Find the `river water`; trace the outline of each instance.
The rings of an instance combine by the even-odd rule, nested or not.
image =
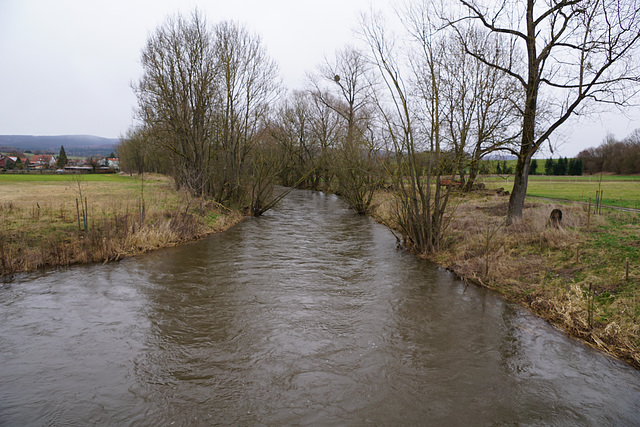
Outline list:
[[[0,426],[101,425],[559,425],[640,425],[640,373],[575,341],[525,311],[478,287],[466,287],[449,273],[399,250],[388,229],[353,213],[335,196],[295,190],[264,217],[248,219],[229,231],[203,241],[105,265],[77,267],[18,278],[0,286]]]

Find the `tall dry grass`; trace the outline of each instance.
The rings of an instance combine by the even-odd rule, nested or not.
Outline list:
[[[27,182],[3,183],[0,198],[0,275],[29,271],[45,267],[65,266],[78,263],[106,262],[195,239],[223,230],[238,222],[243,217],[239,212],[226,210],[214,204],[192,199],[188,194],[175,191],[167,178],[160,176],[146,177],[144,184],[132,178],[130,182]],[[84,230],[83,209],[80,203],[80,192],[86,200],[87,231]]]

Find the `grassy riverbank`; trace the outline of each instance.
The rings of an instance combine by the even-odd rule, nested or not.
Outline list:
[[[640,214],[604,210],[600,216],[589,212],[586,205],[554,202],[531,198],[526,205],[522,222],[509,227],[504,226],[508,197],[487,191],[482,193],[458,194],[453,198],[447,241],[443,250],[430,259],[453,271],[465,280],[496,290],[511,300],[520,303],[575,336],[640,368]],[[160,175],[145,176],[144,182],[136,176],[104,175],[64,176],[49,175],[0,175],[0,275],[79,263],[104,262],[200,238],[228,228],[243,219],[240,213],[192,198],[174,190],[171,179]],[[379,192],[376,196],[376,215],[381,221],[394,226],[390,214],[393,201],[390,193]],[[547,227],[549,214],[555,207],[563,210],[562,228]],[[79,200],[84,200],[85,214]]]
[[[113,175],[0,175],[0,275],[36,270],[45,267],[64,266],[79,263],[105,262],[200,238],[225,229],[240,221],[242,216],[239,212],[229,211],[210,203],[204,203],[174,190],[171,179],[158,175],[145,176],[143,181],[138,176]]]
[[[579,204],[562,204],[529,198],[526,204],[522,222],[508,227],[504,225],[508,198],[488,191],[482,194],[458,195],[454,197],[446,247],[430,259],[454,272],[466,281],[477,283],[499,292],[511,300],[529,307],[532,311],[578,338],[635,366],[640,368],[640,214],[604,210],[602,215],[589,214],[586,206]],[[375,215],[385,222],[393,224],[390,216],[392,195],[378,194]],[[562,226],[558,228],[547,226],[549,215],[553,208],[560,208],[563,212]]]

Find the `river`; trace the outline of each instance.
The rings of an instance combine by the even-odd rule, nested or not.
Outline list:
[[[261,218],[250,218],[228,231],[202,241],[104,265],[83,266],[22,276],[0,285],[0,426],[168,425],[626,425],[640,425],[640,372],[568,337],[526,311],[481,288],[466,285],[442,269],[396,249],[396,241],[387,228],[352,212],[336,196],[295,190]]]

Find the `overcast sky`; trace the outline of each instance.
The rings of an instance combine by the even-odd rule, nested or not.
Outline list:
[[[187,15],[197,7],[204,13],[211,24],[225,20],[235,20],[261,36],[269,53],[279,64],[285,86],[290,89],[302,88],[305,74],[345,45],[354,42],[353,28],[357,26],[360,13],[372,7],[391,13],[390,1],[380,0],[184,0],[0,0],[0,134],[41,135],[86,134],[107,137],[119,137],[133,124],[133,111],[136,101],[130,86],[141,75],[140,52],[148,36],[168,15],[180,12]],[[599,145],[608,131],[621,139],[640,126],[640,110],[629,110],[631,121],[618,113],[593,116],[578,123],[571,123],[563,129],[562,144],[555,155],[572,156],[584,148]]]

